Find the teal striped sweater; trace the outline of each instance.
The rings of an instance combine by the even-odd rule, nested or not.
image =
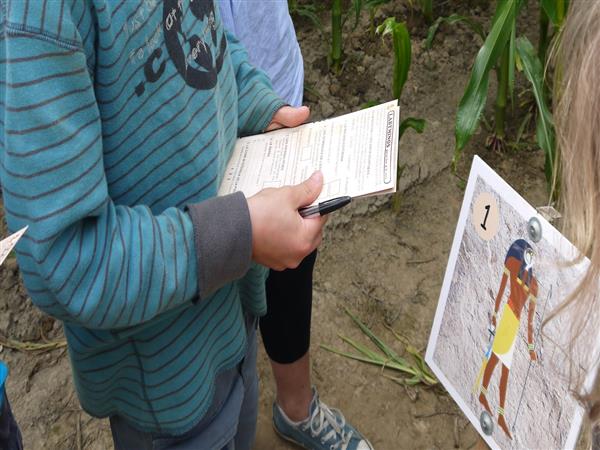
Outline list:
[[[251,230],[246,201],[241,194],[213,199],[237,135],[263,131],[282,102],[272,91],[267,77],[248,64],[245,50],[223,28],[212,0],[0,0],[2,31],[0,46],[0,175],[7,223],[12,231],[29,224],[29,230],[17,247],[20,268],[32,300],[45,312],[64,321],[75,384],[83,409],[97,417],[119,414],[144,431],[181,434],[200,420],[211,402],[216,374],[239,363],[245,352],[244,308],[258,314],[264,313],[264,269],[250,264]]]

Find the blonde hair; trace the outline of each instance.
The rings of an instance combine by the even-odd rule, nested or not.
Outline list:
[[[568,310],[572,323],[570,345],[571,352],[575,341],[581,334],[597,305],[597,294],[600,277],[600,1],[575,0],[571,2],[565,25],[561,33],[558,46],[554,50],[553,60],[555,65],[555,98],[557,102],[554,114],[560,162],[560,208],[563,213],[563,232],[581,251],[578,261],[588,256],[591,263],[585,275],[572,294],[555,309],[548,320]],[[588,409],[591,420],[596,421],[600,415],[600,395],[588,393],[580,397]],[[580,393],[581,383],[579,379],[576,391]]]

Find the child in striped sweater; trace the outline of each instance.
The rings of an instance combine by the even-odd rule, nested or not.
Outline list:
[[[215,197],[236,137],[282,126],[295,126],[307,119],[308,110],[288,107],[271,89],[268,77],[248,63],[244,48],[223,27],[216,7],[210,0],[1,0],[0,85],[1,121],[0,172],[6,219],[11,231],[29,225],[29,229],[16,248],[21,272],[35,305],[64,322],[76,390],[83,408],[94,417],[109,417],[116,448],[250,448],[254,437],[257,397],[255,358],[255,318],[265,312],[263,265],[277,269],[294,267],[319,245],[324,219],[301,219],[296,209],[315,200],[323,183],[319,172],[299,186],[265,190],[247,200],[241,193]]]

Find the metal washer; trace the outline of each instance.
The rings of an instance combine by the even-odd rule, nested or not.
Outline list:
[[[536,217],[531,217],[528,222],[527,227],[528,234],[530,239],[535,243],[539,242],[542,238],[542,226],[540,220]]]
[[[493,420],[491,416],[487,411],[483,411],[480,416],[480,425],[482,430],[484,434],[488,435],[492,435],[494,427]]]

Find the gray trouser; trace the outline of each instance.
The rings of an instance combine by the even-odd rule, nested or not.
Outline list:
[[[215,393],[212,403],[199,423],[186,433],[179,436],[142,432],[136,429],[120,416],[110,416],[110,422],[115,450],[250,450],[254,444],[258,409],[258,379],[256,369],[256,318],[248,316],[246,320],[248,335],[247,353],[242,362],[235,367],[219,374],[215,382]]]

